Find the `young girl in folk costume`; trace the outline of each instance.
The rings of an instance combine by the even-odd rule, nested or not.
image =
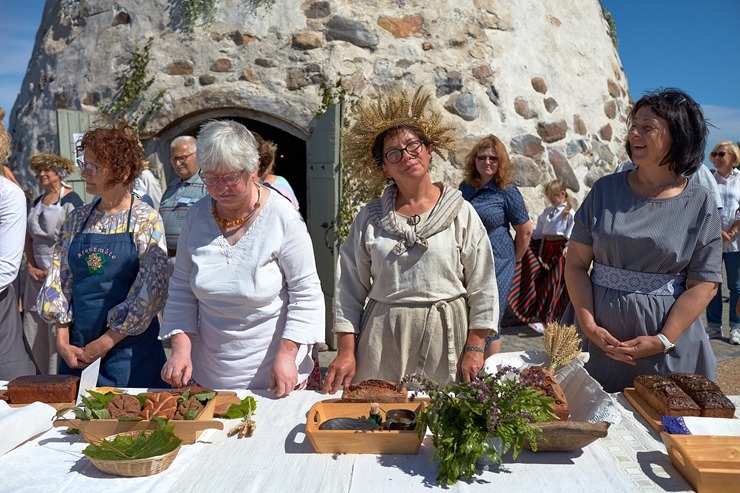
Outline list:
[[[545,194],[552,205],[544,210],[540,215],[530,243],[530,247],[521,262],[517,264],[512,288],[508,300],[513,312],[521,321],[540,333],[544,333],[544,323],[559,320],[569,301],[568,293],[565,286],[564,271],[568,240],[574,225],[574,212],[568,196],[565,184],[562,180],[554,179],[545,186]]]

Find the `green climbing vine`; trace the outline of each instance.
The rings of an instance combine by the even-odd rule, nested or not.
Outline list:
[[[183,20],[188,32],[192,33],[200,20],[205,27],[214,21],[217,8],[217,0],[181,0],[181,4]]]
[[[611,12],[607,9],[602,7],[603,14],[608,26],[609,30],[609,34],[613,42],[614,47],[618,49],[619,43],[618,35],[617,34],[616,23]]]
[[[349,232],[350,227],[356,215],[365,204],[374,198],[373,191],[366,181],[359,180],[346,170],[340,154],[340,201],[338,213],[336,231],[340,244],[344,242]],[[340,78],[333,84],[325,80],[321,82],[319,88],[321,99],[319,107],[316,113],[318,117],[325,113],[334,104],[345,104],[345,110],[353,108],[357,103],[357,97],[346,90]],[[349,123],[347,116],[348,111],[344,111],[342,126],[347,127]]]
[[[130,63],[117,78],[118,87],[112,101],[108,105],[99,104],[98,107],[103,114],[115,120],[124,119],[138,134],[145,130],[148,119],[164,105],[162,99],[165,93],[164,89],[160,90],[151,98],[147,99],[147,93],[156,78],[148,72],[148,65],[150,61],[150,54],[153,38],[149,38],[146,44],[142,47],[135,45]]]

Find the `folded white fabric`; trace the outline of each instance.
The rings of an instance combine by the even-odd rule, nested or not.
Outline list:
[[[740,436],[740,420],[736,419],[724,418],[698,417],[683,417],[683,421],[691,434],[696,435],[734,436]]]
[[[56,413],[55,409],[47,404],[36,402],[23,407],[15,408],[10,408],[4,401],[0,401],[0,438],[0,457],[21,444],[46,431],[52,427],[52,419]]]

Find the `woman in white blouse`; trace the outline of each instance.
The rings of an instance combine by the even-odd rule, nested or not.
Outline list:
[[[279,397],[306,386],[315,366],[311,356],[313,344],[324,341],[324,299],[316,269],[311,240],[301,216],[290,203],[258,182],[258,154],[255,139],[243,125],[232,121],[214,121],[204,125],[197,139],[197,160],[201,177],[209,194],[190,208],[179,236],[174,272],[170,280],[168,300],[164,312],[160,338],[171,339],[172,355],[161,371],[162,379],[177,387],[192,383],[218,389],[269,389]]]

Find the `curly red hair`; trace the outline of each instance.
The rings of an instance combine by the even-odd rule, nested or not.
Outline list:
[[[144,168],[144,153],[143,148],[136,134],[126,122],[122,120],[107,126],[88,130],[83,136],[76,148],[78,155],[82,154],[86,149],[90,149],[98,159],[96,165],[107,168],[109,177],[105,184],[108,189],[119,184],[131,187]]]
[[[513,172],[511,162],[506,149],[504,145],[499,138],[491,134],[478,141],[467,155],[465,161],[463,172],[465,182],[476,188],[480,188],[480,175],[476,167],[476,158],[481,151],[490,148],[494,150],[498,159],[498,168],[493,179],[500,189],[504,189],[513,183]]]

